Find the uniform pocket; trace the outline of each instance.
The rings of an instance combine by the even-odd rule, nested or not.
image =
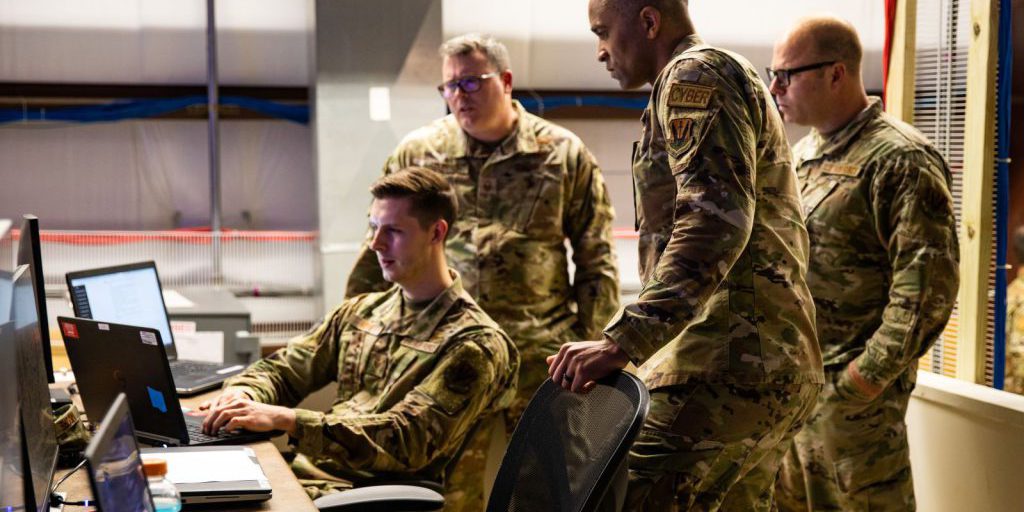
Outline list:
[[[534,169],[520,169],[515,176],[508,176],[508,184],[500,194],[506,198],[508,224],[513,230],[523,233],[536,229],[554,226],[561,230],[562,205],[561,188],[562,174],[559,166],[551,165],[543,165]]]

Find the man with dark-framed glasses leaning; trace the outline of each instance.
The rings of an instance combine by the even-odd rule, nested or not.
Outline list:
[[[826,385],[806,426],[796,437],[782,464],[776,495],[782,510],[907,511],[915,507],[904,415],[916,378],[916,362],[940,335],[950,315],[958,291],[958,250],[949,168],[935,148],[916,129],[884,113],[880,99],[866,96],[861,76],[862,49],[854,27],[830,16],[803,19],[775,45],[769,85],[785,120],[814,129],[793,147],[811,249],[808,280],[815,303],[818,334],[826,372]]]
[[[473,34],[452,38],[441,46],[443,83],[438,88],[452,113],[407,135],[384,165],[384,174],[409,165],[425,166],[443,174],[456,190],[460,210],[447,242],[448,263],[460,273],[466,290],[515,342],[521,355],[518,395],[506,415],[509,434],[535,390],[548,376],[544,358],[566,341],[596,337],[618,306],[618,278],[611,233],[613,211],[602,174],[594,157],[575,134],[529,113],[512,96],[512,76],[506,47],[491,37]],[[467,448],[452,479],[446,510],[483,510],[483,482],[486,439],[481,436]],[[364,247],[346,286],[348,296],[375,290],[385,285],[373,252]],[[566,240],[571,244],[575,273],[570,280]]]

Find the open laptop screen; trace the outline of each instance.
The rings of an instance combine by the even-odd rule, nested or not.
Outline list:
[[[144,327],[158,330],[165,346],[169,359],[176,359],[177,355],[173,345],[173,339],[155,263],[149,262],[67,274],[68,284],[76,316],[100,321]]]
[[[90,476],[95,500],[98,504],[100,512],[153,512],[154,507],[143,470],[142,463],[128,406],[124,394],[116,398],[86,450]]]

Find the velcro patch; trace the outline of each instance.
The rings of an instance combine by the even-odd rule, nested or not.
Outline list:
[[[828,174],[839,175],[851,177],[855,177],[859,175],[861,171],[861,166],[834,162],[825,162],[821,168],[823,173]]]
[[[669,136],[670,140],[673,144],[689,142],[693,137],[694,129],[694,120],[690,118],[679,118],[670,120],[670,132]]]
[[[715,88],[711,86],[707,86],[689,83],[672,83],[669,93],[668,104],[669,107],[695,108],[706,109],[708,106]]]

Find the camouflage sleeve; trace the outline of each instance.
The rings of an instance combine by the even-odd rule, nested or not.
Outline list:
[[[575,159],[575,178],[563,223],[572,246],[575,269],[573,284],[575,298],[578,308],[579,334],[586,339],[599,339],[604,326],[618,308],[619,291],[617,265],[613,246],[612,227],[614,212],[601,171],[593,155],[581,143]]]
[[[459,447],[472,426],[484,415],[497,409],[497,403],[511,398],[510,389],[514,390],[518,359],[507,339],[492,331],[478,331],[451,345],[448,353],[440,358],[434,370],[399,402],[386,412],[356,416],[341,416],[306,410],[296,410],[298,451],[328,456],[355,471],[392,472],[416,472],[435,462],[440,457],[451,457]]]
[[[293,407],[309,394],[333,381],[338,372],[337,365],[340,351],[339,340],[341,330],[347,323],[349,314],[356,302],[349,299],[331,313],[317,326],[310,331],[289,341],[287,346],[256,362],[243,372],[227,380],[224,385],[225,389],[238,389],[247,393],[257,402]]]
[[[382,272],[374,252],[369,248],[370,238],[373,234],[368,230],[367,235],[362,243],[354,265],[350,272],[346,283],[345,296],[347,298],[366,293],[386,291],[391,285],[384,280]],[[394,171],[398,164],[398,153],[396,152],[387,159],[383,167],[382,176]]]
[[[883,311],[882,324],[867,341],[865,351],[855,359],[860,374],[868,381],[880,386],[888,384],[928,350],[944,329],[956,300],[959,283],[958,269],[959,251],[947,168],[938,156],[917,151],[890,159],[876,176],[872,185],[872,200],[877,231],[880,239],[886,241],[893,274],[887,305]]]
[[[757,126],[761,121],[760,114],[753,111],[738,91],[740,86],[703,62],[688,59],[678,62],[663,82],[657,97],[649,127],[664,134],[660,139],[655,135],[650,152],[665,151],[676,186],[673,208],[673,225],[664,242],[664,249],[636,302],[620,309],[604,334],[624,349],[635,363],[640,364],[681,332],[702,309],[738,259],[751,236],[755,203],[753,176],[756,164]]]

